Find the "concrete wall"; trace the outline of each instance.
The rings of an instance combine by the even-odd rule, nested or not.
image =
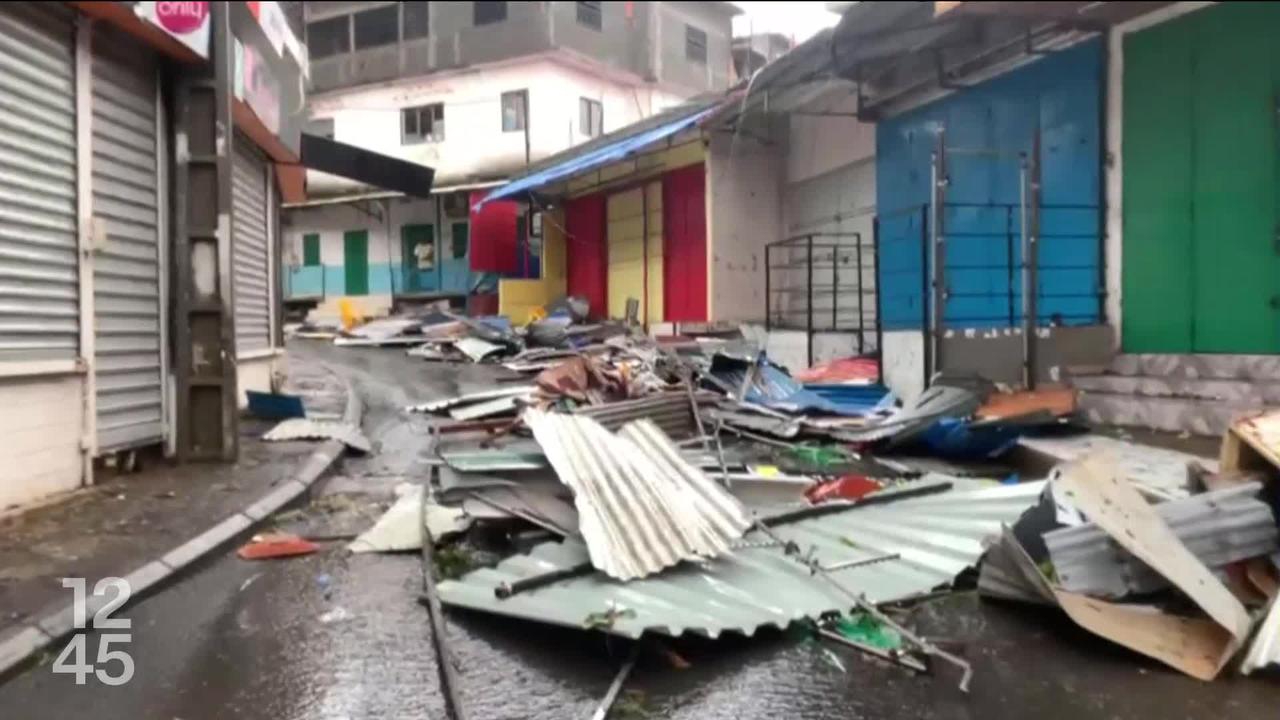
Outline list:
[[[939,352],[941,366],[947,373],[972,373],[993,381],[1015,386],[1021,385],[1023,377],[1022,352],[1023,338],[1020,329],[994,328],[959,331],[949,329],[944,335]],[[1110,360],[1115,333],[1113,328],[1106,326],[1040,327],[1037,332],[1037,353],[1036,376],[1038,384],[1063,383],[1071,366],[1101,366]]]
[[[285,369],[284,358],[283,354],[272,354],[237,360],[237,406],[243,410],[247,405],[246,389],[261,392],[272,392],[274,388],[273,378],[278,372],[283,373]]]
[[[875,125],[859,122],[856,118],[844,116],[818,116],[797,114],[790,116],[787,137],[786,183],[794,183],[815,177],[855,162],[873,158],[875,154]],[[824,110],[837,113],[856,111],[856,100],[848,98],[830,104]]]
[[[717,3],[601,3],[602,21],[600,31],[578,23],[575,2],[508,2],[507,20],[475,27],[472,2],[436,2],[428,4],[430,36],[311,60],[311,83],[315,93],[386,81],[396,78],[475,66],[558,49],[565,49],[641,80],[656,81],[685,94],[727,87],[730,62],[731,15]],[[392,4],[385,2],[307,2],[307,21],[348,15],[356,11]],[[688,63],[684,53],[684,25],[688,21],[708,34],[708,61],[705,67]]]
[[[924,334],[917,330],[901,330],[897,331],[884,331],[883,336],[883,375],[882,382],[904,401],[908,403],[922,393],[925,387],[924,344]]]
[[[379,153],[430,166],[436,169],[435,185],[501,178],[525,166],[525,132],[502,132],[501,95],[505,92],[526,89],[529,94],[529,143],[533,162],[587,140],[579,123],[579,100],[584,97],[602,102],[605,133],[649,116],[679,101],[678,97],[647,85],[596,75],[557,58],[544,57],[478,70],[442,73],[382,86],[312,97],[310,110],[314,118],[334,120],[334,139]],[[444,103],[445,139],[437,143],[401,144],[401,108]],[[337,194],[358,188],[352,181],[312,172],[308,174],[308,190],[313,195]]]
[[[79,374],[53,377],[0,378],[0,395],[10,410],[0,414],[0,430],[5,438],[6,453],[11,459],[0,471],[0,511],[16,505],[23,505],[57,493],[66,492],[80,487],[83,479],[83,456],[79,442],[84,432],[84,379]]]
[[[709,274],[709,321],[763,321],[766,309],[765,246],[781,237],[780,183],[783,161],[776,146],[767,146],[743,136],[735,138],[726,133],[716,133],[711,136],[707,163],[708,175],[707,185]]]

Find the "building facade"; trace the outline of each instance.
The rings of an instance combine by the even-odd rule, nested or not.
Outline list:
[[[261,3],[256,13],[241,3],[6,3],[0,14],[0,260],[0,394],[14,410],[5,414],[13,461],[0,475],[0,509],[91,484],[97,459],[154,445],[183,458],[236,456],[235,402],[248,389],[269,389],[281,349],[274,268],[278,260],[277,209],[283,193],[276,163],[297,163],[299,119],[285,111],[306,68],[305,55],[283,4]],[[193,214],[186,197],[203,191],[210,205]],[[193,364],[192,357],[219,359]]]
[[[472,194],[500,184],[507,177],[558,152],[650,116],[699,91],[726,89],[731,71],[729,48],[730,20],[736,9],[726,3],[666,3],[500,2],[410,4],[406,3],[307,3],[307,23],[312,50],[311,132],[436,169],[430,197],[388,196],[340,179],[313,174],[307,179],[311,203],[286,212],[286,297],[320,304],[321,313],[334,314],[338,298],[346,297],[370,314],[384,311],[396,299],[453,298],[495,291],[498,277],[539,277],[541,265],[540,228],[520,226],[519,263],[487,263],[487,246],[505,240],[473,237]]]

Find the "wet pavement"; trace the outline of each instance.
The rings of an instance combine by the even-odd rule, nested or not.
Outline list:
[[[263,563],[242,562],[229,549],[154,596],[118,615],[131,619],[135,678],[120,688],[51,673],[51,657],[0,687],[0,716],[16,718],[108,717],[197,720],[230,717],[270,720],[361,718],[444,718],[426,613],[416,600],[422,582],[417,555],[350,555],[334,542],[317,555]],[[851,718],[1165,718],[1274,717],[1280,686],[1276,678],[1224,678],[1214,683],[1200,683],[1091,636],[1052,611],[979,601],[972,594],[961,594],[918,608],[913,619],[924,633],[958,644],[976,667],[970,696],[956,690],[957,673],[943,664],[928,678],[865,660],[855,653],[773,630],[751,638],[668,641],[692,666],[678,671],[656,648],[648,647],[627,686],[629,717],[708,719]],[[464,705],[470,718],[588,718],[629,648],[600,634],[572,631],[470,613],[449,612],[450,642],[458,659]],[[400,413],[402,405],[493,384],[495,371],[482,368],[453,368],[407,359],[399,349],[341,349],[310,343],[291,346],[291,353],[324,359],[353,374],[366,405],[365,432],[383,448],[373,457],[348,459],[309,509],[276,519],[277,525],[344,530],[385,505],[396,482],[422,476],[425,423]],[[99,639],[91,632],[87,652],[95,658]]]

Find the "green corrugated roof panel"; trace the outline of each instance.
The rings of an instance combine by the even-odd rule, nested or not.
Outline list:
[[[441,600],[448,605],[571,627],[582,627],[607,614],[613,621],[601,630],[634,639],[647,632],[676,636],[687,633],[715,637],[727,632],[750,635],[762,627],[784,627],[796,620],[851,608],[847,598],[776,547],[749,547],[701,564],[686,563],[647,578],[628,582],[615,581],[599,573],[565,580],[499,600],[493,591],[501,584],[576,567],[588,561],[587,548],[577,541],[541,544],[528,553],[439,585]],[[823,565],[899,553],[902,558],[834,572],[847,587],[876,603],[905,598],[947,582],[982,555],[982,540],[1014,520],[1037,500],[1043,482],[1008,486],[932,476],[915,484],[932,484],[945,479],[954,485],[950,491],[847,510],[774,527],[774,532],[808,552],[810,546]],[[747,543],[766,540],[758,531],[746,534]]]

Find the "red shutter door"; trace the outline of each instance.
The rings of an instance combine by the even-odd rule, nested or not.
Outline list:
[[[605,195],[595,194],[567,201],[565,213],[566,220],[567,294],[585,297],[590,303],[590,318],[601,318],[607,315],[606,271],[607,263],[604,237],[605,227]]]
[[[665,320],[669,322],[703,322],[707,320],[707,253],[705,199],[705,172],[702,163],[667,173],[664,177],[664,301]]]

